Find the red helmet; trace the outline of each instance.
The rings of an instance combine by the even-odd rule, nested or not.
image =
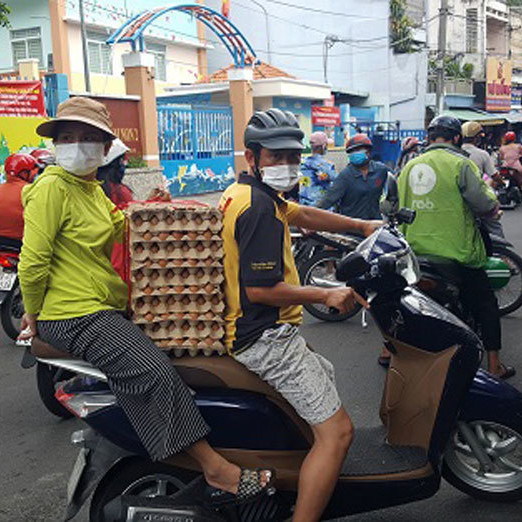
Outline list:
[[[516,136],[515,132],[511,131],[509,131],[505,133],[504,138],[505,143],[508,143],[513,142],[516,140]]]
[[[413,148],[419,145],[420,142],[418,138],[414,136],[408,136],[403,140],[402,145],[402,150],[405,151],[411,150]]]
[[[372,142],[365,133],[357,133],[351,138],[347,141],[346,148],[346,152],[351,152],[357,149],[365,147],[370,148],[374,147],[373,146]]]
[[[43,169],[49,165],[55,164],[55,157],[49,150],[45,149],[34,149],[30,154],[36,161],[39,168]]]
[[[38,166],[34,157],[29,154],[21,153],[11,154],[5,161],[4,166],[7,180],[17,177],[29,182],[32,182],[37,173]]]

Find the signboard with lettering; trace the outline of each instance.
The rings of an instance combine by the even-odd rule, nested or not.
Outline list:
[[[511,87],[512,65],[511,60],[507,60],[489,57],[487,61],[486,92],[485,94],[486,110],[493,112],[509,112],[511,109]]]
[[[0,80],[0,116],[21,117],[45,117],[46,115],[43,90],[41,81]]]
[[[105,105],[109,111],[112,120],[114,133],[131,149],[127,156],[136,157],[142,157],[142,147],[141,138],[139,130],[139,125],[138,100],[131,99],[96,96],[95,99]]]
[[[522,107],[522,86],[518,85],[512,85],[511,100],[511,107],[514,108],[518,108]]]
[[[317,126],[332,127],[341,127],[341,115],[339,107],[323,106],[312,106],[312,124]]]

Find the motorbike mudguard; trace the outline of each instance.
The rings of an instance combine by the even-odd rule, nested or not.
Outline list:
[[[495,422],[512,428],[522,433],[522,392],[505,382],[482,370],[478,370],[460,412],[459,419],[468,422],[476,420]]]
[[[9,294],[11,292],[7,291],[0,291],[0,306],[3,303]]]
[[[66,510],[65,521],[71,520],[76,515],[102,478],[108,473],[111,468],[124,458],[135,455],[113,444],[106,439],[100,436],[92,429],[83,430],[84,440],[82,451],[85,451],[86,465],[82,473],[78,483],[70,498]]]

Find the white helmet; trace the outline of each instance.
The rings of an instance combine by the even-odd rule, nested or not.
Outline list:
[[[109,164],[117,158],[123,155],[131,149],[123,143],[124,142],[117,138],[112,142],[112,145],[107,155],[104,159],[102,166],[105,166]]]

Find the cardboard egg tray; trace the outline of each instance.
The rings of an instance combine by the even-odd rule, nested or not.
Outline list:
[[[155,234],[166,232],[170,233],[178,231],[199,231],[204,232],[208,230],[218,235],[222,228],[222,222],[220,210],[213,208],[177,208],[174,203],[150,203],[148,204],[134,204],[131,209],[130,226],[132,231]]]
[[[143,328],[144,332],[152,339],[157,340],[172,338],[176,339],[183,338],[190,338],[202,339],[211,338],[218,341],[224,336],[224,330],[220,322],[208,321],[174,320],[176,321],[164,321],[146,324]]]
[[[133,319],[158,346],[177,356],[185,354],[196,355],[200,353],[207,355],[225,352],[222,340],[224,333],[224,322],[222,317],[225,307],[221,286],[224,280],[223,257],[223,243],[220,236],[222,225],[221,212],[216,209],[184,206],[180,208],[169,202],[131,204],[127,210],[128,235],[127,240],[129,255],[128,273],[131,286],[130,303],[133,313]]]
[[[145,268],[133,270],[131,276],[133,287],[142,290],[148,287],[155,288],[160,288],[166,286],[176,286],[180,285],[187,286],[197,285],[204,289],[207,284],[220,285],[224,280],[223,269],[219,267],[211,268],[204,267],[202,268],[177,268],[171,268],[151,269]]]
[[[223,257],[223,248],[221,242],[213,241],[190,241],[186,242],[178,241],[171,241],[169,242],[154,242],[148,243],[140,242],[132,244],[131,249],[131,254],[134,261],[142,261],[148,259],[155,261],[173,259],[195,259],[202,260],[210,257],[215,259]]]

